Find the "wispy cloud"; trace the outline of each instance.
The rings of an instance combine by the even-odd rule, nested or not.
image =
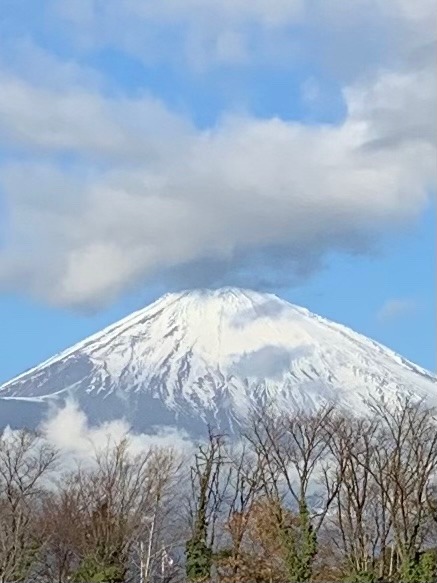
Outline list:
[[[382,323],[398,319],[415,312],[417,308],[417,304],[416,301],[410,298],[393,298],[386,301],[377,312],[377,319]]]
[[[434,35],[433,23],[434,5],[433,0],[363,0],[349,4],[341,0],[317,0],[310,2],[303,0],[196,0],[175,1],[171,0],[132,0],[122,3],[117,0],[72,2],[68,0],[57,0],[48,5],[53,7],[46,16],[47,20],[54,12],[58,18],[56,23],[64,35],[83,52],[108,48],[120,50],[145,62],[175,62],[196,71],[203,71],[228,65],[267,63],[283,66],[300,60],[309,53],[321,63],[327,64],[349,76],[353,70],[359,71],[378,64],[383,67],[397,59],[404,60],[421,51]]]

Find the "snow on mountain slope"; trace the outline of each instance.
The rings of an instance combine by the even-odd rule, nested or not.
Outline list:
[[[100,420],[126,416],[137,429],[146,430],[157,424],[175,424],[190,428],[206,421],[230,428],[254,406],[271,403],[282,409],[299,408],[312,409],[325,402],[332,402],[355,411],[365,410],[364,398],[383,396],[389,399],[400,393],[411,393],[437,405],[436,379],[432,374],[364,336],[269,294],[231,288],[211,291],[201,290],[168,294],[149,306],[133,314],[15,378],[0,387],[0,410],[13,406],[14,411],[31,403],[48,404],[73,396],[92,418]]]

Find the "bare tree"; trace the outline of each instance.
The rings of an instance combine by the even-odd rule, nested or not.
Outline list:
[[[38,528],[43,532],[47,533],[46,540],[40,560],[38,570],[38,574],[45,582],[62,583],[72,578],[79,566],[81,555],[81,542],[85,516],[81,504],[82,495],[73,476],[64,476],[61,480],[57,480],[56,489],[45,497],[41,510],[38,522]]]
[[[407,582],[419,566],[421,558],[420,550],[426,542],[430,526],[430,515],[427,503],[427,493],[437,468],[437,449],[436,412],[426,407],[424,403],[416,403],[408,397],[389,406],[383,401],[374,401],[369,405],[380,428],[375,437],[376,445],[373,463],[367,465],[384,498],[384,504],[390,514],[395,553],[390,570],[391,575],[397,565],[399,569],[399,576]],[[361,466],[365,463],[356,456],[356,460]]]
[[[229,487],[225,502],[226,512],[225,510],[223,530],[229,541],[225,540],[225,548],[221,551],[218,563],[221,580],[228,580],[237,581],[242,579],[242,571],[246,570],[247,555],[245,541],[250,525],[253,511],[257,508],[257,502],[261,498],[263,490],[262,474],[263,470],[262,465],[264,461],[262,457],[257,456],[243,443],[231,448],[228,454],[230,467],[229,472]]]
[[[378,425],[374,419],[351,419],[341,418],[335,420],[332,429],[332,438],[329,444],[332,455],[341,469],[342,478],[335,502],[335,513],[331,513],[330,522],[334,526],[331,530],[334,535],[335,546],[340,550],[340,556],[347,574],[356,578],[377,576],[377,563],[380,563],[380,576],[387,575],[384,571],[387,548],[391,527],[391,521],[386,504],[384,493],[379,487],[372,474],[372,469],[375,465]]]
[[[157,580],[161,583],[172,581],[180,572],[179,566],[172,554],[184,545],[185,540],[180,531],[181,521],[180,507],[183,496],[181,490],[181,486],[184,482],[181,469],[182,459],[173,451],[160,450],[155,452],[155,459],[150,472],[154,483],[151,501],[152,503],[138,535],[141,582],[146,583]]]
[[[188,511],[191,535],[186,544],[186,571],[189,581],[205,581],[210,577],[212,565],[217,523],[229,483],[230,475],[230,468],[225,446],[225,441],[223,436],[209,429],[208,434],[208,440],[206,444],[200,444],[194,458],[194,463],[190,470],[190,479],[191,493],[188,503]]]
[[[0,437],[0,581],[22,581],[28,578],[38,559],[45,540],[45,533],[37,529],[36,516],[42,503],[44,492],[43,485],[47,483],[56,466],[58,456],[57,452],[36,434],[25,430],[20,430]]]
[[[290,580],[306,581],[310,579],[314,560],[317,550],[317,534],[331,505],[336,497],[341,480],[341,475],[334,471],[329,462],[330,421],[333,415],[333,408],[326,406],[311,414],[300,412],[295,414],[277,415],[264,411],[253,418],[250,430],[246,436],[256,454],[264,458],[263,475],[266,496],[270,499],[277,511],[277,516],[284,547]],[[288,519],[287,505],[295,510],[298,519],[291,524]]]
[[[94,466],[85,468],[80,467],[64,481],[64,486],[60,489],[58,503],[62,504],[63,499],[67,498],[75,501],[78,521],[80,519],[80,536],[75,542],[79,562],[76,570],[72,577],[76,581],[98,580],[115,582],[129,579],[133,555],[139,544],[148,532],[151,542],[150,555],[156,540],[157,531],[151,531],[151,521],[156,523],[161,507],[165,500],[165,489],[171,479],[175,466],[174,456],[171,451],[149,450],[144,453],[134,456],[129,453],[129,443],[126,439],[114,445],[108,443],[106,447],[96,453]],[[147,578],[151,567],[149,561]]]

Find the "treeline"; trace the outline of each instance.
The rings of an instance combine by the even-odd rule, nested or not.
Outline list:
[[[210,430],[204,442],[189,452],[158,448],[141,449],[127,438],[117,444],[110,441],[73,465],[41,436],[28,431],[6,432],[0,439],[0,582],[113,582],[136,581],[144,583],[214,582],[223,583],[276,583],[322,581],[429,583],[437,579],[437,413],[408,399],[390,406],[379,401],[368,405],[372,415],[358,418],[348,417],[328,406],[314,414],[296,413],[278,415],[269,410],[254,414],[237,442]]]

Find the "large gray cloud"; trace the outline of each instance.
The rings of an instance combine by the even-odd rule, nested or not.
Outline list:
[[[189,265],[201,261],[217,261],[225,272],[239,269],[238,258],[271,249],[286,255],[297,271],[306,274],[322,255],[336,249],[354,252],[365,249],[365,241],[394,223],[418,214],[425,204],[434,169],[434,146],[422,118],[433,119],[434,87],[427,70],[412,74],[382,74],[371,84],[349,88],[345,93],[349,112],[344,122],[337,126],[310,126],[278,119],[260,120],[252,117],[224,119],[213,128],[202,132],[149,98],[134,100],[104,98],[95,93],[43,91],[17,80],[7,80],[0,85],[0,132],[10,145],[32,153],[45,152],[45,161],[12,162],[1,167],[0,179],[7,198],[8,226],[0,257],[0,279],[2,285],[21,286],[60,305],[98,305],[138,281],[163,270]],[[410,116],[409,126],[400,132],[396,118],[420,108],[420,114]],[[70,155],[68,163],[61,156]]]
[[[74,63],[61,62],[43,51],[23,51],[12,68],[0,62],[0,144],[12,153],[0,167],[0,178],[3,194],[0,247],[0,287],[23,290],[52,303],[67,306],[99,306],[135,284],[160,275],[186,284],[236,282],[250,285],[273,280],[276,285],[309,275],[331,251],[366,252],[378,235],[421,214],[434,181],[435,82],[429,54],[435,36],[429,25],[430,2],[423,0],[413,5],[403,0],[362,0],[356,12],[345,11],[343,2],[313,3],[315,11],[309,15],[306,2],[260,2],[212,2],[208,14],[217,14],[203,32],[217,41],[219,34],[234,34],[235,48],[244,47],[255,23],[264,30],[257,38],[266,40],[266,60],[270,33],[287,32],[292,24],[306,22],[307,31],[319,36],[323,20],[327,36],[364,22],[378,36],[393,24],[403,44],[390,37],[381,56],[382,69],[375,69],[371,56],[358,64],[357,56],[367,48],[365,39],[357,35],[355,66],[361,65],[343,91],[347,113],[342,123],[311,125],[277,118],[261,119],[251,116],[224,115],[209,129],[198,129],[187,117],[173,112],[161,101],[149,95],[130,97],[109,94],[102,89],[101,79]],[[128,2],[123,7],[126,26],[120,26],[118,2],[95,3],[90,1],[60,4],[83,51],[98,42],[120,46],[132,39],[131,51],[145,55],[135,23],[158,21],[171,32],[170,23],[187,26],[182,42],[186,49],[204,19],[197,0],[187,4],[181,13],[177,3]],[[332,54],[348,40],[342,31]],[[245,58],[259,60],[260,54],[248,52]],[[216,57],[204,52],[208,67]],[[343,63],[344,77],[350,77],[347,63]],[[53,75],[43,74],[48,65]]]

